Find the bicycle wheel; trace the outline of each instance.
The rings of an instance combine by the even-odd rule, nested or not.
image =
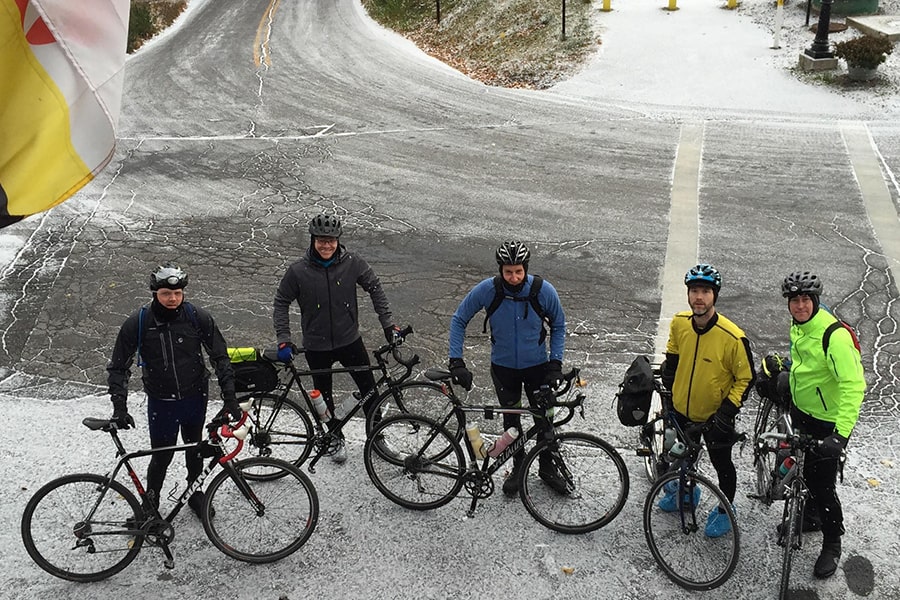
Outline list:
[[[138,554],[144,541],[144,536],[128,534],[128,529],[135,529],[142,521],[143,513],[135,496],[121,483],[96,474],[73,474],[53,480],[39,489],[26,505],[21,522],[21,532],[26,551],[42,569],[59,578],[77,582],[95,582],[114,575],[130,564]],[[110,487],[100,496],[108,482]]]
[[[249,412],[252,423],[251,431],[247,441],[251,453],[256,456],[269,457],[286,461],[299,466],[309,457],[312,449],[311,441],[314,436],[313,426],[309,416],[293,401],[275,394],[259,393],[252,396],[252,405]],[[265,480],[285,475],[284,471],[277,469],[271,472],[252,472],[248,470],[245,474],[247,478],[255,480]]]
[[[668,470],[669,464],[663,457],[665,456],[664,443],[664,434],[665,422],[663,416],[659,415],[640,428],[639,433],[639,443],[641,448],[645,448],[650,452],[644,458],[645,475],[651,483]]]
[[[540,441],[523,460],[520,497],[526,509],[538,522],[551,529],[566,534],[584,533],[598,529],[610,523],[619,513],[625,504],[629,491],[629,475],[623,459],[611,445],[596,436],[575,432],[560,433],[551,441]],[[568,489],[565,493],[551,486],[551,480],[559,486],[563,481]]]
[[[779,591],[779,599],[782,600],[788,597],[789,583],[792,564],[792,558],[794,550],[799,549],[801,525],[803,510],[803,500],[801,496],[800,482],[795,480],[792,485],[788,496],[785,501],[782,524],[782,532],[779,537],[779,544],[783,545],[783,551],[782,570]]]
[[[657,505],[666,494],[664,487],[671,481],[677,486],[680,478],[680,471],[674,470],[659,478],[652,486],[643,507],[643,520],[645,536],[654,559],[670,579],[682,587],[692,590],[709,590],[722,585],[733,573],[739,557],[739,531],[731,505],[721,491],[709,479],[695,472],[685,474],[685,487],[681,488],[685,501],[673,512],[665,512]],[[731,523],[731,530],[721,537],[713,538],[707,537],[704,531],[708,514],[724,506]]]
[[[226,469],[216,476],[207,488],[204,515],[209,515],[214,508],[214,517],[203,519],[203,525],[207,535],[214,546],[230,557],[250,563],[270,563],[289,556],[306,542],[316,527],[319,513],[319,503],[316,491],[310,479],[297,467],[285,461],[263,457],[255,457],[233,463],[235,470],[234,476]],[[253,480],[243,475],[249,470],[270,473],[280,471],[276,476],[261,480]]]
[[[773,403],[765,398],[756,417],[754,428],[754,463],[756,471],[756,492],[755,497],[770,506],[774,499],[774,472],[775,462],[774,453],[769,451],[765,446],[761,446],[758,439],[761,434],[775,429],[777,416]]]
[[[388,389],[379,397],[373,410],[367,420],[367,431],[370,435],[380,420],[399,414],[413,414],[428,417],[439,423],[443,423],[446,416],[451,413],[454,404],[452,399],[443,391],[442,385],[432,382],[407,381]],[[455,439],[461,440],[465,427],[461,416],[457,414],[452,416],[446,423],[445,427]]]
[[[389,499],[403,507],[415,510],[425,510],[437,508],[450,502],[461,490],[466,469],[466,463],[462,448],[459,443],[446,429],[427,417],[398,414],[381,421],[367,441],[364,450],[364,462],[368,475],[378,490]],[[386,447],[395,458],[387,458],[383,451],[374,449],[378,445]]]

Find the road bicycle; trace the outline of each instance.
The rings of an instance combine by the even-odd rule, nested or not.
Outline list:
[[[739,560],[740,533],[731,503],[717,485],[696,469],[703,451],[702,433],[709,427],[707,423],[693,423],[683,428],[674,416],[671,401],[671,392],[663,387],[658,367],[654,372],[654,390],[661,400],[660,408],[639,433],[640,445],[636,453],[644,458],[646,475],[652,483],[643,507],[643,523],[646,540],[656,562],[671,580],[682,587],[692,590],[709,590],[718,587],[730,578]],[[705,525],[708,514],[715,510],[726,513],[731,525],[730,531],[716,539],[705,536]],[[660,508],[660,501],[673,491],[676,503],[674,511],[666,512]]]
[[[775,398],[761,397],[761,403],[755,419],[753,437],[753,461],[756,478],[755,492],[747,496],[770,506],[774,501],[783,499],[784,486],[777,474],[777,470],[785,458],[790,455],[790,448],[785,444],[775,452],[770,451],[770,444],[763,436],[769,432],[786,433],[789,422],[790,399],[777,396]]]
[[[282,372],[277,388],[273,390],[254,391],[238,394],[239,402],[250,402],[249,415],[253,426],[247,440],[251,453],[260,456],[273,456],[300,466],[314,453],[307,469],[313,473],[319,460],[324,456],[332,455],[340,449],[342,428],[358,413],[360,408],[370,403],[380,407],[389,407],[424,406],[434,402],[443,403],[444,399],[439,386],[430,382],[408,381],[414,366],[420,362],[418,354],[406,357],[401,353],[401,345],[413,329],[408,326],[396,334],[392,341],[373,351],[376,365],[310,370],[298,370],[293,361],[280,362],[272,348],[258,354],[258,360]],[[315,409],[309,392],[300,378],[324,373],[333,374],[367,371],[380,373],[375,386],[364,396],[354,392],[355,404],[344,417],[339,419],[333,416],[327,422]],[[379,410],[370,410],[366,420],[366,433],[370,434],[376,422],[381,418]],[[247,475],[256,478],[270,477],[274,474],[253,472]],[[302,400],[302,405],[293,399],[298,392]],[[296,353],[302,354],[304,349],[296,349]]]
[[[807,452],[815,449],[822,443],[810,435],[794,432],[788,412],[780,416],[778,426],[771,431],[760,434],[755,450],[774,456],[788,456],[787,473],[774,484],[781,487],[784,504],[781,526],[778,530],[778,545],[782,547],[782,569],[779,590],[779,599],[787,599],[793,552],[801,549],[803,544],[802,532],[802,521],[806,502],[809,497],[809,490],[803,476],[803,472]]]
[[[566,374],[563,388],[555,393],[545,386],[536,394],[535,407],[514,408],[486,405],[463,405],[453,390],[450,371],[429,368],[425,377],[439,383],[447,399],[448,412],[439,419],[411,413],[394,414],[383,419],[375,428],[364,449],[364,462],[370,478],[382,494],[400,506],[415,510],[435,509],[448,503],[464,489],[473,498],[466,515],[473,518],[479,500],[487,498],[496,490],[492,476],[518,452],[525,452],[526,443],[536,442],[513,473],[519,478],[519,496],[527,511],[541,524],[558,532],[572,534],[593,531],[610,523],[623,508],[629,492],[629,477],[623,459],[611,445],[596,436],[585,433],[558,431],[558,427],[570,421],[578,410],[583,418],[585,394],[574,392],[573,381],[578,381],[578,369]],[[490,419],[496,415],[513,414],[534,416],[535,424],[493,458],[489,453],[480,458],[469,436],[461,436],[456,432],[465,430],[466,414],[479,413]],[[541,463],[560,477],[566,488],[553,487],[541,477]],[[384,451],[378,451],[375,444],[380,435]]]
[[[160,548],[165,555],[164,566],[174,569],[174,558],[170,547],[175,535],[174,520],[191,497],[217,467],[222,469],[209,484],[199,516],[207,536],[214,546],[230,557],[250,563],[269,563],[285,558],[305,544],[317,525],[319,508],[317,493],[310,479],[292,464],[271,458],[257,457],[237,461],[247,429],[245,413],[234,428],[229,425],[227,416],[216,417],[206,426],[208,437],[198,443],[127,452],[119,436],[119,423],[111,419],[85,418],[82,423],[91,430],[108,432],[116,449],[116,464],[107,475],[80,473],[60,477],[41,487],[27,503],[21,520],[21,533],[27,552],[40,568],[57,577],[76,582],[95,582],[118,573],[134,560],[145,543]],[[210,460],[195,480],[189,483],[167,516],[163,517],[155,502],[151,501],[132,464],[134,459],[169,451],[194,452]],[[267,481],[248,481],[247,469],[276,476]],[[137,493],[138,497],[116,478],[123,469]],[[225,441],[237,440],[236,448],[229,450]]]

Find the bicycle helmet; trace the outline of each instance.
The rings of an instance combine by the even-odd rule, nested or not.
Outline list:
[[[790,274],[784,278],[781,288],[783,297],[789,298],[800,295],[820,296],[822,292],[822,283],[820,278],[815,274],[808,271],[797,271]]]
[[[172,262],[167,262],[157,267],[151,274],[150,279],[150,290],[156,291],[162,288],[173,289],[183,289],[188,283],[188,275],[179,267]]]
[[[527,271],[527,266],[530,259],[530,251],[524,243],[519,241],[507,241],[500,245],[496,252],[496,261],[501,267],[504,265],[521,265],[525,266]]]
[[[309,233],[313,236],[339,238],[342,233],[342,225],[341,221],[337,216],[323,214],[315,217],[310,221],[309,228]]]
[[[694,285],[704,285],[712,288],[717,296],[721,288],[722,280],[718,271],[710,265],[705,263],[700,263],[688,271],[685,275],[684,282],[686,286],[690,287]]]

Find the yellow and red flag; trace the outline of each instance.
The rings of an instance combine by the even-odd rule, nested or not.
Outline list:
[[[130,0],[0,0],[0,227],[57,205],[70,197],[94,177],[110,160],[114,151],[123,82]]]

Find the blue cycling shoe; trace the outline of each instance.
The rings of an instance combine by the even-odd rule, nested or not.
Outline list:
[[[705,528],[705,535],[710,538],[717,538],[723,536],[732,530],[731,520],[727,512],[721,511],[719,507],[715,507],[709,514]]]
[[[679,510],[676,494],[679,485],[678,480],[673,480],[666,483],[663,487],[665,494],[663,498],[658,502],[657,506],[664,512],[675,512]],[[701,492],[700,488],[695,486],[693,490],[693,505],[696,506],[699,501]],[[684,508],[691,508],[691,497],[685,494],[683,505]]]

